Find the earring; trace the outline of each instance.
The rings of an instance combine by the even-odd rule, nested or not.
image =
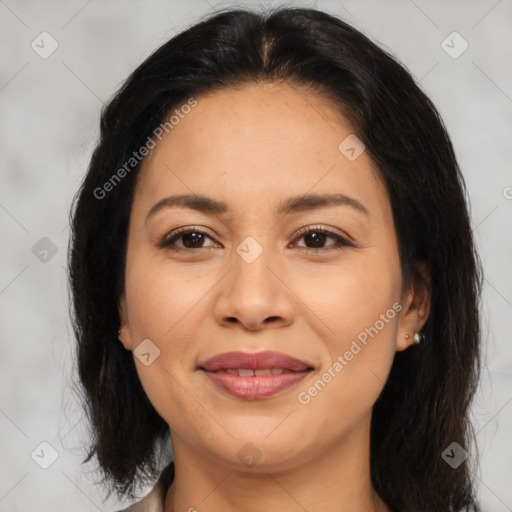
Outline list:
[[[413,333],[413,340],[414,344],[420,344],[421,342],[424,338],[424,334],[418,331]],[[405,339],[409,339],[410,338],[410,334],[408,333],[405,334]]]
[[[119,329],[118,331],[118,335],[121,335],[122,331],[122,329]]]

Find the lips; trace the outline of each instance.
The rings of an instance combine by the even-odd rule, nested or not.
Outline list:
[[[232,352],[221,354],[199,364],[199,368],[212,372],[224,370],[252,369],[250,370],[280,369],[295,372],[300,372],[312,369],[311,365],[285,354],[266,351],[268,352],[256,353]]]
[[[200,364],[199,367],[216,387],[232,396],[249,400],[255,400],[269,397],[298,383],[306,377],[313,367],[305,362],[284,354],[273,352],[266,352],[253,354],[240,352],[230,352],[213,357]]]

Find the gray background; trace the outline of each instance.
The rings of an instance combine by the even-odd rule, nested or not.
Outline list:
[[[68,317],[68,296],[65,269],[70,201],[83,176],[97,138],[100,109],[136,65],[166,39],[226,2],[213,5],[213,0],[131,2],[0,0],[1,50],[0,92],[1,166],[0,213],[2,244],[0,279],[1,333],[0,381],[0,511],[74,511],[115,510],[116,500],[104,501],[94,464],[81,465],[88,430],[73,387],[72,338]],[[486,272],[483,302],[483,330],[487,357],[480,392],[472,412],[478,437],[481,464],[478,481],[480,498],[486,512],[512,511],[512,447],[512,346],[510,333],[512,306],[512,240],[510,222],[512,215],[511,129],[512,99],[512,2],[508,0],[452,1],[402,0],[391,1],[347,0],[341,1],[295,2],[291,5],[314,6],[342,17],[397,56],[404,63],[438,107],[450,132],[469,191],[473,228]],[[45,30],[58,44],[56,51],[45,59],[39,55],[52,48],[49,36],[38,36]],[[463,40],[447,36],[456,30],[470,46],[456,59],[452,54],[462,49]],[[261,5],[270,6],[278,3],[238,2],[237,6]],[[51,462],[52,452],[58,457],[47,470],[39,466]]]

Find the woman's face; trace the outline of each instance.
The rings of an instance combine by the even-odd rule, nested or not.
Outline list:
[[[341,447],[364,446],[354,441],[368,437],[371,409],[386,381],[396,351],[405,349],[410,343],[403,335],[419,328],[408,291],[401,297],[402,282],[397,242],[388,195],[371,161],[348,124],[325,99],[310,91],[273,84],[259,84],[198,97],[195,107],[181,109],[179,119],[147,156],[136,187],[130,221],[125,280],[125,293],[120,302],[123,332],[121,339],[126,349],[132,350],[140,380],[152,404],[169,425],[174,449],[198,453],[232,467],[289,468]],[[252,355],[269,351],[289,356],[304,364],[295,367],[275,356],[262,360],[226,357],[210,373],[204,369],[209,359],[232,351]],[[163,199],[184,195],[197,195],[210,200],[185,203]],[[179,227],[190,230],[171,239]],[[252,376],[251,366],[261,370]]]

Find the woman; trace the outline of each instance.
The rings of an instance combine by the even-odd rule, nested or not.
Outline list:
[[[95,455],[106,480],[119,497],[139,498],[139,487],[151,483],[167,463],[151,493],[127,510],[180,511],[278,510],[416,512],[476,510],[472,466],[476,462],[468,413],[479,375],[481,266],[473,244],[464,183],[439,113],[404,68],[355,29],[336,18],[314,9],[278,9],[262,14],[238,9],[216,14],[169,40],[134,71],[101,115],[101,137],[73,208],[70,271],[79,372],[94,435],[86,462]],[[173,461],[162,462],[168,441],[172,445]]]

